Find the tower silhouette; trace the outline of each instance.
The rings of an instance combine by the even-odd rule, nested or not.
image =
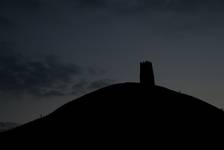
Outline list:
[[[154,76],[152,63],[148,61],[143,61],[145,62],[141,62],[140,65],[140,83],[148,86],[155,86],[155,83]]]

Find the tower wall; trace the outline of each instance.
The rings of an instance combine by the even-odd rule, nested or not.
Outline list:
[[[154,86],[155,84],[153,69],[152,63],[148,61],[144,61],[146,62],[141,62],[140,65],[140,83],[145,85]]]

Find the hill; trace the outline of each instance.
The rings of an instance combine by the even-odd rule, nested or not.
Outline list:
[[[157,136],[174,134],[187,136],[189,134],[193,134],[200,137],[204,134],[214,133],[222,129],[224,115],[223,111],[211,105],[196,98],[186,95],[158,86],[149,86],[138,83],[124,83],[109,86],[88,94],[70,102],[59,108],[49,115],[43,118],[34,121],[4,133],[3,132],[0,136],[3,140],[16,141],[20,140],[27,141],[31,140],[36,141],[40,140],[49,142],[49,140],[63,142],[71,140],[71,136],[73,140],[84,141],[92,140],[101,141],[111,138],[115,136],[119,139],[129,139],[136,140],[148,136]]]
[[[85,146],[93,148],[93,144],[98,147],[109,148],[136,148],[145,147],[149,148],[155,145],[158,149],[165,144],[176,146],[181,143],[183,146],[199,144],[205,145],[205,141],[210,141],[218,137],[217,135],[223,133],[224,121],[224,112],[221,110],[199,99],[155,85],[152,64],[149,62],[144,62],[140,64],[140,83],[127,83],[115,84],[95,91],[85,95],[66,104],[56,110],[47,116],[0,134],[0,140],[3,143],[12,143],[24,147],[28,143],[42,148],[48,146],[70,145],[72,147]],[[202,143],[198,144],[201,139]]]

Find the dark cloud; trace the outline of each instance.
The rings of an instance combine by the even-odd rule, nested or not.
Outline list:
[[[24,56],[17,52],[13,49],[6,43],[1,43],[0,47],[1,51],[0,62],[0,91],[6,93],[4,92],[11,93],[27,93],[37,95],[45,95],[53,92],[48,92],[60,88],[63,84],[64,86],[73,80],[73,78],[81,74],[82,72],[81,68],[74,64],[63,63],[58,59],[52,56],[47,57],[42,61],[27,60]]]
[[[0,16],[0,29],[7,29],[11,27],[12,27],[13,23],[9,18],[2,16]]]
[[[87,68],[88,74],[99,76],[97,75],[102,75],[106,73],[108,71],[104,70],[106,69],[98,68],[89,67]]]
[[[221,0],[78,0],[75,2],[79,2],[80,6],[94,8],[101,8],[113,10],[124,11],[131,11],[129,10],[136,11],[136,10],[140,11],[149,10],[147,11],[154,10],[169,10],[182,11],[186,11],[211,10],[215,10],[219,9],[221,10],[224,6],[224,2]]]
[[[43,7],[45,6],[49,6],[49,8],[53,8],[50,6],[68,6],[73,5],[77,8],[84,8],[87,10],[86,8],[91,9],[91,8],[95,9],[99,9],[122,12],[151,11],[157,10],[158,11],[170,10],[179,11],[196,11],[203,10],[207,11],[211,10],[214,11],[221,10],[224,8],[224,4],[223,0],[54,0],[56,1],[49,0],[43,1],[45,0],[23,0],[19,1],[15,0],[2,0],[0,3],[0,8],[5,9],[12,9],[11,11],[15,10],[18,10],[14,8],[18,8],[22,11],[34,11],[39,10]]]
[[[95,81],[94,81],[89,84],[88,88],[91,89],[97,89],[105,87],[113,83],[115,81],[108,79],[103,79]]]
[[[16,127],[20,125],[18,123],[10,122],[0,122],[0,132],[2,132]]]
[[[73,91],[71,92],[76,92],[85,91],[86,90],[86,86],[90,83],[85,79],[82,79],[76,83],[72,86]]]
[[[101,9],[105,11],[122,12],[129,13],[138,11],[142,11],[146,9],[150,9],[155,7],[155,4],[157,4],[157,0],[156,2],[152,2],[153,5],[151,5],[147,2],[149,1],[141,0],[91,0],[76,0],[76,3],[78,3],[78,5],[75,5],[81,8],[84,8]]]
[[[23,0],[19,1],[13,0],[1,0],[0,3],[0,30],[10,30],[20,26],[22,24],[26,24],[27,21],[31,19],[32,19],[33,15],[40,15],[36,12],[40,12],[40,11],[43,6],[46,6],[45,2],[37,0]]]
[[[101,88],[105,87],[114,83],[114,81],[110,79],[99,79],[88,81],[90,80],[88,80],[83,79],[79,81],[72,86],[72,90],[71,94],[75,94],[84,93],[90,90],[100,89]]]
[[[52,90],[50,91],[45,92],[43,96],[62,96],[67,95],[61,91],[57,90]]]
[[[62,96],[67,94],[71,92],[70,90],[80,90],[85,87],[81,87],[88,84],[80,83],[80,77],[84,78],[84,75],[89,73],[88,69],[83,69],[85,68],[78,65],[69,63],[62,62],[58,57],[54,56],[47,56],[42,59],[44,60],[32,60],[28,59],[24,56],[13,49],[10,43],[2,42],[0,45],[1,54],[0,57],[0,94],[15,94],[19,95],[28,94],[38,96]],[[90,80],[86,80],[89,85]],[[70,87],[76,83],[76,86]]]
[[[13,8],[11,9],[20,8],[22,10],[28,10],[33,11],[38,9],[42,7],[45,3],[44,1],[38,0],[19,0],[21,1],[13,0],[1,0],[0,4],[0,8],[1,8],[5,10],[8,8]]]

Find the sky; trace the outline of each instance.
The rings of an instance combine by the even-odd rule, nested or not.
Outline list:
[[[139,61],[148,60],[153,63],[157,84],[184,93],[197,97],[220,108],[224,108],[224,71],[223,67],[224,45],[224,0],[19,0],[0,0],[0,7],[0,122],[13,122],[24,123],[48,114],[65,103],[87,93],[114,83],[127,82],[139,82]]]

